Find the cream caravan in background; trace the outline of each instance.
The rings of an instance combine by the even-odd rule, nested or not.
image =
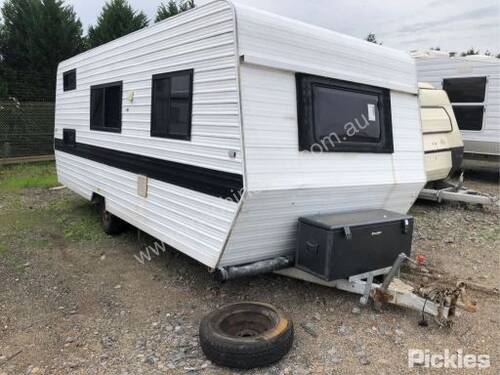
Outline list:
[[[419,96],[425,159],[425,169],[428,182],[441,181],[445,180],[461,169],[464,150],[464,145],[462,139],[454,114],[452,106],[445,91],[433,87],[432,85],[424,83],[419,83]]]

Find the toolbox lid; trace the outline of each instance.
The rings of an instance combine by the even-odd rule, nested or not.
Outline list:
[[[318,227],[328,230],[332,230],[347,227],[351,227],[397,221],[413,218],[411,216],[390,211],[379,209],[377,210],[371,210],[350,212],[330,214],[325,214],[302,217],[299,218],[299,222]]]

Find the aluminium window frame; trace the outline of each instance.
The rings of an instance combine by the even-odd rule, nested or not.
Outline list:
[[[192,132],[192,119],[193,97],[193,91],[194,69],[184,69],[186,70],[173,71],[152,75],[151,98],[151,107],[150,130],[150,136],[157,138],[171,139],[189,141],[191,140]],[[167,123],[165,126],[166,130],[165,132],[161,132],[155,129],[154,124],[155,96],[155,81],[178,76],[182,76],[187,74],[189,78],[189,90],[187,98],[188,100],[188,114],[187,135],[181,135],[169,133],[170,119],[169,117]],[[168,92],[168,102],[167,104],[170,111],[172,99],[171,92]],[[167,114],[170,118],[170,112]],[[171,87],[169,84],[169,90]]]
[[[296,73],[297,105],[299,140],[299,151],[308,151],[313,152],[312,147],[316,144],[320,144],[323,152],[369,153],[376,153],[393,154],[394,150],[391,101],[391,93],[389,89],[326,77],[302,73]],[[343,90],[363,94],[376,95],[378,99],[377,109],[379,114],[380,134],[380,139],[379,143],[354,141],[347,141],[336,143],[334,147],[326,146],[325,148],[324,139],[318,139],[314,122],[314,86],[320,86],[330,88],[337,90]]]
[[[123,108],[123,81],[117,81],[113,82],[96,85],[90,87],[90,131],[100,131],[117,133],[121,133],[122,128]],[[104,90],[103,99],[103,124],[105,123],[106,115],[106,91],[105,89],[111,87],[120,87],[120,100],[119,123],[119,127],[114,127],[98,126],[92,125],[92,91],[102,89]]]

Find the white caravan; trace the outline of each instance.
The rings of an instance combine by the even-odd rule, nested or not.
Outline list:
[[[463,137],[466,156],[473,157],[488,157],[497,161],[500,154],[500,59],[493,57],[476,55],[461,57],[450,57],[448,53],[437,51],[418,51],[412,54],[416,58],[419,81],[429,83],[437,88],[441,88],[446,91],[452,104],[457,122]]]
[[[55,128],[55,151],[59,181],[86,199],[100,201],[103,207],[103,221],[109,225],[120,218],[211,268],[252,263],[295,253],[298,220],[301,216],[382,209],[404,214],[413,204],[426,181],[415,62],[408,54],[259,10],[220,0],[203,5],[64,61],[58,68]]]

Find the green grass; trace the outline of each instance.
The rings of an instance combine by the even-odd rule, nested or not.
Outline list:
[[[95,246],[101,242],[111,240],[103,232],[100,226],[99,216],[92,205],[86,200],[67,190],[51,191],[47,188],[58,186],[54,162],[35,163],[10,166],[0,166],[0,262],[15,272],[24,272],[24,264],[29,260],[33,263],[38,255],[48,259],[59,256],[59,249],[75,249],[75,245],[86,247]]]
[[[54,162],[44,162],[42,163],[22,164],[10,166],[0,166],[0,192],[8,193],[21,191],[22,189],[31,188],[50,188],[58,185]]]
[[[99,218],[93,206],[90,205],[87,201],[79,199],[74,199],[62,207],[60,206],[56,210],[58,219],[56,220],[58,227],[64,228],[63,229],[62,233],[65,239],[76,242],[89,241],[97,242],[106,238],[106,236],[101,228]]]
[[[90,241],[99,241],[106,238],[100,227],[99,217],[89,202],[67,191],[58,194],[50,192],[48,188],[58,185],[54,162],[49,162],[30,164],[22,164],[10,166],[0,166],[0,209],[4,210],[0,218],[0,240],[0,244],[0,255],[9,253],[8,249],[12,245],[25,249],[46,249],[61,241],[81,242]],[[47,189],[41,196],[39,192],[30,197],[28,190],[32,188],[40,188]]]

